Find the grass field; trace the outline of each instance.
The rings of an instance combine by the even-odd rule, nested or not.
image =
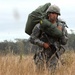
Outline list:
[[[9,54],[5,56],[0,56],[0,75],[50,75],[50,73],[46,70],[40,73],[41,72],[36,72],[36,66],[34,64],[32,55],[27,56],[23,56],[22,59],[23,60],[20,60],[20,56],[14,55],[16,56]],[[55,75],[75,75],[75,55],[73,51],[71,52],[67,52],[60,58],[62,59],[64,64],[62,66],[60,62],[60,60],[58,66],[56,70]]]

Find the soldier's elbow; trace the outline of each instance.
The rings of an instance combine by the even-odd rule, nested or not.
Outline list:
[[[65,37],[61,39],[61,43],[62,45],[66,45],[68,41],[68,37]]]

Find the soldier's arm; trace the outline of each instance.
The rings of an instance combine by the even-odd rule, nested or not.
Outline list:
[[[61,32],[62,30],[62,36],[60,40],[60,42],[62,45],[66,45],[68,40],[68,33],[66,27],[68,28],[68,27],[65,21],[61,19],[58,19],[58,24],[59,22],[58,28]]]
[[[38,23],[34,28],[32,31],[32,33],[30,37],[30,41],[32,44],[36,44],[40,46],[43,46],[44,42],[39,39],[39,36],[41,32],[40,29],[40,24]]]
[[[68,33],[66,28],[64,28],[63,33],[63,35],[61,39],[61,43],[62,45],[66,45],[68,40]]]

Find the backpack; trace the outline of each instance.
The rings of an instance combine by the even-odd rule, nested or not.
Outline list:
[[[26,23],[25,32],[29,35],[31,35],[33,29],[36,24],[40,22],[38,21],[40,21],[42,17],[43,19],[46,15],[46,11],[51,4],[52,3],[47,3],[43,5],[38,7],[37,9],[31,12],[28,16],[27,22]]]

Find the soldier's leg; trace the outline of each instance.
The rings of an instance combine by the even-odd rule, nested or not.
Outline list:
[[[58,64],[58,59],[56,55],[55,55],[51,57],[47,63],[47,68],[48,66],[49,72],[50,70],[52,75],[55,73],[57,62]]]
[[[34,61],[37,69],[41,71],[42,70],[44,70],[44,65],[45,61],[44,63],[45,59],[45,56],[43,52],[38,52],[40,53],[36,53],[34,56]]]

